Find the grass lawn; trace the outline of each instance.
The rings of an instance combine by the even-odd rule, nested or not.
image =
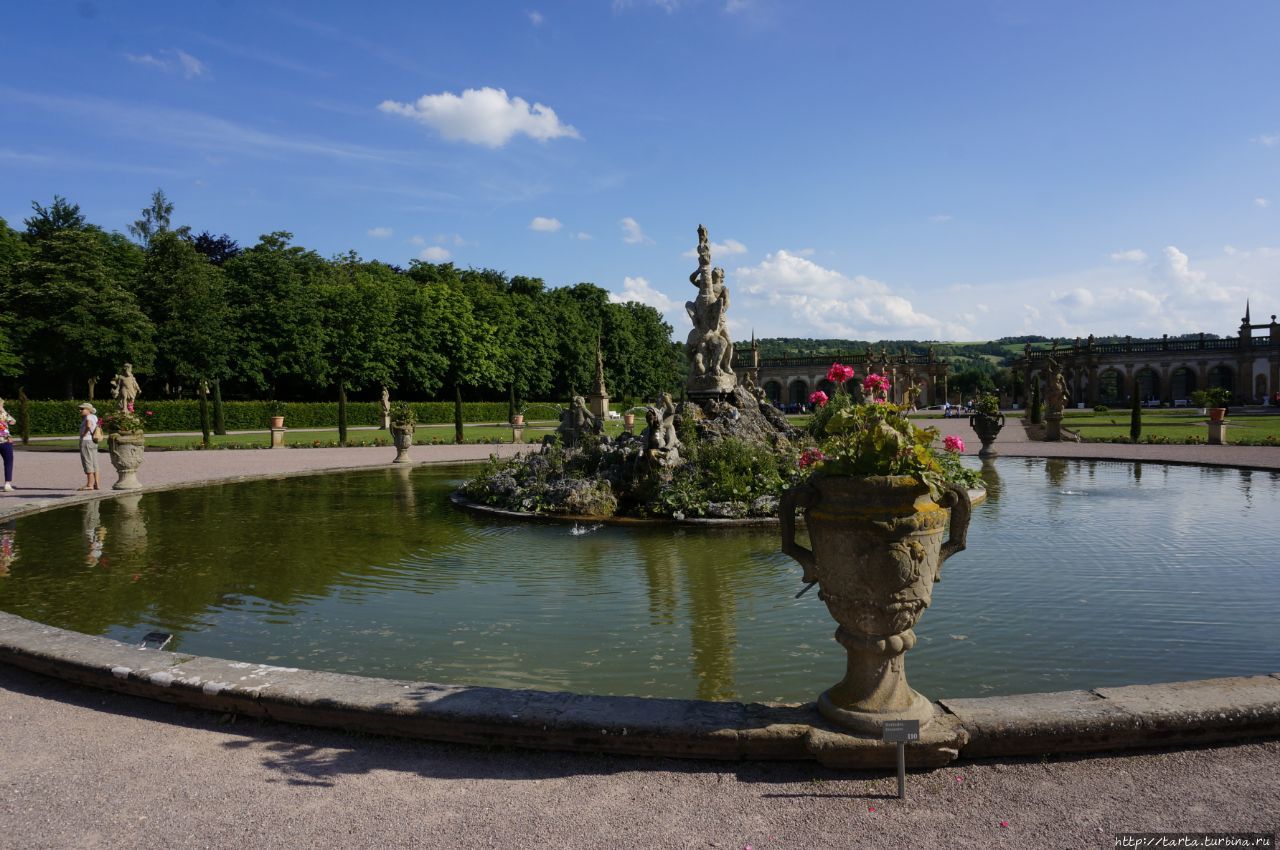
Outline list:
[[[1188,436],[1207,437],[1206,423],[1207,417],[1194,410],[1142,410],[1142,437],[1159,436],[1180,440]],[[1114,409],[1108,413],[1100,414],[1089,411],[1067,412],[1062,425],[1087,439],[1129,436],[1130,413],[1128,409]],[[1269,436],[1280,439],[1280,415],[1228,416],[1227,441],[1240,439],[1260,440]]]

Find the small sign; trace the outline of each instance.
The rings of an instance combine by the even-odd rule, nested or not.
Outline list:
[[[905,742],[918,741],[920,737],[920,720],[886,720],[883,724],[882,742]]]

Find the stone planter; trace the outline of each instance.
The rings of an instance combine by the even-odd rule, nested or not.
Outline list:
[[[524,422],[524,414],[513,414],[510,425],[517,427],[523,426]]]
[[[985,458],[997,456],[997,452],[992,445],[1006,422],[1003,413],[996,414],[974,413],[969,418],[969,422],[981,441],[982,446],[979,452],[979,457]]]
[[[108,435],[108,445],[111,462],[118,474],[118,480],[113,486],[113,490],[132,490],[139,489],[143,486],[137,477],[137,471],[144,459],[145,435],[140,432],[121,432]]]
[[[270,429],[282,429],[284,426],[284,416],[282,415],[270,417]]]
[[[415,426],[392,423],[391,432],[397,453],[393,463],[410,463],[409,451],[414,441]]]
[[[906,680],[903,654],[917,643],[913,628],[929,603],[944,560],[965,548],[972,503],[965,489],[952,486],[940,505],[932,500],[926,486],[910,476],[816,476],[784,493],[780,506],[782,551],[804,566],[804,581],[819,583],[820,596],[839,625],[834,637],[848,652],[845,678],[820,695],[817,706],[824,716],[842,726],[878,736],[886,719],[917,719],[924,725],[933,719],[932,703],[909,687]],[[795,543],[795,508],[803,508],[813,549]],[[943,529],[949,525],[949,539],[943,543]]]

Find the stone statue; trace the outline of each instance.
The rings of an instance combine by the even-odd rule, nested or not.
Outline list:
[[[580,444],[582,437],[588,434],[598,435],[603,433],[603,420],[594,414],[587,408],[586,401],[581,395],[574,395],[569,408],[561,413],[561,420],[557,432],[563,445],[567,447],[576,447]]]
[[[923,391],[923,386],[919,383],[909,384],[904,393],[903,407],[913,411],[917,409],[917,402]]]
[[[132,367],[131,363],[124,363],[123,368],[123,374],[116,374],[111,381],[112,396],[117,399],[120,412],[132,412],[134,403],[140,392],[140,386],[132,372]]]
[[[698,288],[698,296],[684,305],[693,325],[686,344],[686,353],[690,363],[690,371],[686,386],[689,396],[698,397],[725,395],[732,392],[737,382],[732,369],[733,347],[725,317],[729,304],[728,290],[724,282],[724,269],[712,267],[710,245],[706,228],[699,224],[698,231],[699,242],[697,250],[700,267],[690,275],[689,282]]]
[[[681,460],[679,452],[682,447],[674,426],[675,406],[669,393],[664,393],[659,404],[646,408],[646,419],[647,427],[641,435],[644,456],[649,463],[656,467],[672,468],[680,464]]]
[[[384,384],[381,389],[380,402],[381,421],[380,430],[387,430],[390,426],[390,409],[391,405],[389,393],[389,390]]]
[[[594,395],[608,397],[608,393],[605,385],[603,357],[599,338],[598,337],[595,355],[595,382],[593,390]]]
[[[1061,416],[1065,407],[1068,390],[1066,380],[1056,359],[1048,357],[1048,375],[1046,381],[1046,411],[1049,416]]]
[[[766,401],[766,395],[764,391],[757,386],[753,372],[749,369],[745,374],[742,383],[743,388],[753,397],[761,402]]]

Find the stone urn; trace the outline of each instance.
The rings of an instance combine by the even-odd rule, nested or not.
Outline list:
[[[864,733],[880,735],[885,719],[916,719],[924,726],[933,719],[933,704],[907,685],[903,654],[917,643],[913,629],[930,600],[944,560],[964,549],[972,506],[966,489],[952,485],[936,503],[925,485],[912,476],[816,476],[784,493],[780,503],[782,551],[802,564],[804,581],[819,583],[820,597],[839,626],[834,637],[848,652],[845,678],[819,695],[818,711],[836,724]],[[813,549],[805,548],[795,541],[795,508],[803,508]],[[943,542],[943,529],[949,529],[948,539]]]
[[[118,474],[118,479],[113,486],[113,490],[133,490],[143,487],[137,476],[137,471],[144,459],[145,435],[141,431],[112,433],[108,437],[108,445],[111,462]]]
[[[524,414],[513,414],[511,420],[510,424],[514,427],[519,427],[523,426],[524,422]]]
[[[1217,407],[1207,409],[1210,421],[1219,422],[1223,421],[1223,420],[1227,411],[1227,408]]]
[[[991,446],[1005,424],[1004,414],[999,412],[992,414],[978,412],[969,416],[969,424],[977,434],[981,442],[979,457],[984,458],[996,457],[997,451]]]
[[[627,412],[623,414],[623,426],[625,431],[629,433],[633,432],[635,421],[635,414],[631,412]]]
[[[410,463],[409,451],[413,444],[414,440],[415,426],[411,424],[400,424],[392,423],[391,432],[394,444],[398,452],[393,463]]]

